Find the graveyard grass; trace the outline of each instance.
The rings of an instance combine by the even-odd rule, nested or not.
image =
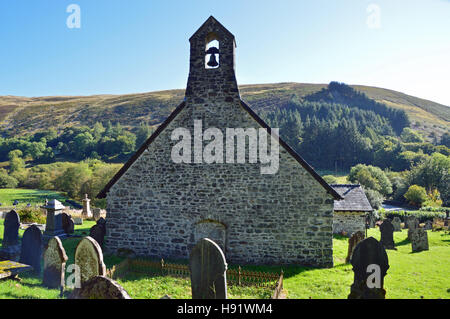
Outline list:
[[[25,207],[29,202],[32,206],[36,205],[41,205],[45,203],[45,199],[56,199],[63,202],[67,199],[58,192],[54,191],[43,190],[29,189],[21,189],[17,188],[15,189],[0,189],[0,203],[2,203],[1,209],[5,207],[13,207],[13,202],[16,200],[20,201],[18,207]]]
[[[398,299],[441,298],[450,299],[450,233],[445,231],[436,232],[428,231],[430,250],[417,253],[411,253],[411,245],[407,237],[407,231],[403,229],[402,233],[394,232],[394,238],[398,251],[387,250],[390,267],[385,278],[386,299]],[[345,265],[344,260],[346,256],[348,239],[341,236],[335,236],[333,241],[334,259],[334,268],[318,269],[296,266],[284,267],[284,288],[288,298],[295,299],[299,298],[304,299],[332,298],[341,299],[347,298],[353,278],[352,265]],[[157,276],[151,276],[135,273],[130,273],[123,277],[116,279],[127,291],[132,298],[142,298],[157,299],[167,294],[174,298],[191,298],[189,278],[180,278]],[[59,290],[44,288],[41,284],[43,279],[27,274],[21,274],[22,281],[0,280],[0,298],[28,298],[51,299],[59,298]],[[253,287],[244,287],[228,286],[228,297],[234,299],[270,298],[272,290]],[[62,241],[69,259],[66,265],[73,264],[75,247],[81,238],[70,238]],[[86,236],[95,222],[85,221],[82,226],[75,225],[75,234]],[[257,266],[248,266],[242,268],[251,270],[279,272],[281,267]],[[120,262],[122,258],[107,255],[103,258],[108,269]],[[369,235],[379,240],[380,236],[378,228],[369,230]],[[0,236],[3,236],[3,220],[0,220]],[[63,298],[67,297],[70,291],[66,291]],[[23,235],[22,229],[19,236]]]

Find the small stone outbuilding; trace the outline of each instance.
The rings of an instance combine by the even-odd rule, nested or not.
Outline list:
[[[362,231],[364,234],[366,227],[366,217],[373,212],[373,209],[369,202],[361,185],[357,184],[334,184],[330,185],[345,199],[341,200],[335,200],[334,203],[333,230],[334,235],[344,232],[350,235],[358,231]]]

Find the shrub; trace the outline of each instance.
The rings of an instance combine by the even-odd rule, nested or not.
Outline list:
[[[425,221],[429,220],[433,221],[434,218],[445,218],[446,214],[442,212],[424,211],[405,211],[402,210],[398,211],[379,211],[381,214],[383,219],[386,218],[393,219],[394,217],[398,217],[403,221],[401,222],[405,222],[405,217],[408,216],[414,216],[418,219],[420,223],[424,223]]]
[[[421,206],[428,198],[425,188],[418,185],[411,185],[408,189],[404,196],[410,203],[417,206]]]
[[[323,179],[329,184],[336,184],[337,182],[337,178],[332,175],[327,175],[323,176]]]
[[[363,190],[364,191],[373,209],[377,209],[381,208],[383,200],[384,200],[383,196],[378,192],[374,190],[367,188]]]
[[[42,211],[38,209],[30,208],[24,208],[17,211],[19,215],[21,223],[22,222],[28,223],[32,223],[45,224],[46,222],[46,217]]]
[[[18,180],[13,177],[8,175],[5,169],[0,169],[0,188],[16,188],[18,185]]]

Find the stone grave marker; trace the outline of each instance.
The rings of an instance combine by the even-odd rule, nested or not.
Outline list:
[[[43,238],[41,230],[35,225],[32,225],[25,230],[22,238],[21,249],[21,253],[19,262],[25,264],[29,265],[33,267],[33,272],[37,274],[41,274],[41,264],[42,250]]]
[[[401,222],[400,218],[396,216],[396,217],[393,218],[392,223],[392,224],[394,228],[394,232],[401,232]]]
[[[86,218],[88,218],[92,217],[92,212],[90,208],[90,199],[89,199],[87,194],[85,194],[85,198],[82,201],[83,204],[82,215],[83,216]]]
[[[65,284],[65,266],[68,259],[65,250],[59,237],[55,236],[49,240],[46,246],[44,253],[44,264],[43,285],[49,288],[63,288]]]
[[[88,236],[82,239],[78,244],[75,251],[75,264],[80,267],[81,281],[81,287],[86,282],[93,277],[98,276],[102,276],[106,275],[106,267],[103,261],[103,256],[101,248],[95,239]]]
[[[93,216],[95,221],[97,221],[101,216],[101,209],[99,208],[94,208],[93,211]]]
[[[431,220],[427,220],[425,223],[424,228],[424,230],[432,230],[433,228],[433,222]]]
[[[189,265],[191,281],[192,297],[194,299],[227,299],[227,290],[226,275],[227,265],[224,254],[218,245],[208,238],[203,238],[194,246],[190,253]]]
[[[370,237],[357,244],[352,256],[351,263],[353,267],[354,279],[348,299],[385,299],[384,278],[389,268],[388,256],[383,245],[374,238]],[[377,274],[379,272],[379,277],[375,278]]]
[[[103,246],[104,238],[106,234],[106,224],[101,222],[99,224],[97,221],[97,224],[91,227],[89,236],[95,239],[102,248]],[[100,221],[103,219],[102,218],[98,220]]]
[[[364,240],[364,233],[360,231],[358,231],[352,234],[352,235],[349,239],[348,248],[348,252],[347,256],[345,260],[345,263],[349,263],[349,262],[351,259],[351,257],[356,246],[360,241]]]
[[[62,213],[61,215],[62,223],[62,227],[65,233],[68,234],[73,234],[74,232],[74,221],[70,215],[66,213]]]
[[[95,276],[90,279],[82,285],[81,289],[75,289],[73,293],[70,295],[69,299],[131,299],[125,289],[113,280],[105,276]]]
[[[394,241],[393,237],[394,227],[390,221],[389,219],[385,219],[381,225],[380,226],[381,237],[380,241],[386,249],[389,249],[396,250]]]
[[[419,228],[419,221],[416,217],[412,216],[409,216],[407,220],[408,230],[408,239],[411,240],[411,232],[416,229]]]
[[[418,252],[426,250],[429,250],[428,239],[427,232],[425,229],[421,228],[416,228],[418,229],[411,230],[411,236],[412,252]]]
[[[16,261],[19,259],[21,247],[19,243],[19,235],[18,233],[20,225],[20,220],[19,216],[15,210],[12,210],[6,214],[4,221],[4,230],[3,235],[2,248],[0,251],[0,259],[7,260]]]
[[[74,224],[77,225],[82,225],[83,223],[83,219],[80,217],[74,217],[73,220],[74,220]]]

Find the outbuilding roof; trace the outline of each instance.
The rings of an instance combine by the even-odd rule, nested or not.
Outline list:
[[[354,211],[363,212],[373,211],[373,209],[361,185],[357,184],[331,184],[330,186],[345,199],[341,200],[334,200],[334,211]]]

